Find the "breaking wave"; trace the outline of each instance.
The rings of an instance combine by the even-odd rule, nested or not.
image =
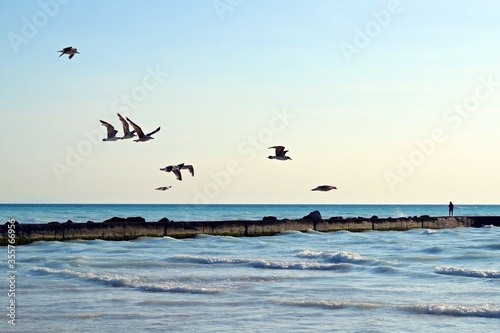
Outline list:
[[[345,251],[334,252],[316,251],[306,250],[301,252],[297,256],[301,258],[316,259],[320,259],[335,263],[365,264],[366,263],[375,263],[379,260],[370,258],[354,253]]]
[[[271,269],[308,270],[337,270],[346,271],[352,269],[351,265],[344,263],[339,264],[337,263],[321,263],[297,261],[278,261],[262,259],[232,258],[203,257],[195,256],[177,256],[173,258],[176,261],[180,261],[201,264],[234,264],[239,265],[244,264],[249,265],[255,268]]]
[[[55,269],[44,267],[34,267],[33,271],[40,274],[51,275],[57,275],[65,277],[74,278],[91,282],[96,282],[105,285],[115,287],[121,287],[136,288],[143,291],[154,292],[190,293],[211,294],[222,292],[227,289],[218,288],[200,287],[171,282],[146,283],[140,282],[138,277],[123,276],[115,274],[105,274],[85,273],[67,269]]]
[[[488,270],[480,270],[468,269],[456,267],[436,266],[434,268],[435,272],[439,274],[459,276],[469,277],[486,278],[500,278],[500,271]]]
[[[330,301],[326,300],[313,300],[309,301],[285,300],[278,303],[291,306],[312,307],[319,307],[333,310],[340,309],[353,308],[361,310],[382,309],[395,309],[395,310],[411,312],[415,314],[442,315],[457,317],[477,317],[500,318],[500,308],[488,305],[476,306],[463,306],[436,304],[417,304],[413,305],[395,304],[383,304],[362,302],[358,303],[354,302]]]

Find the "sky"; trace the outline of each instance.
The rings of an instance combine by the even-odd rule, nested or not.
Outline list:
[[[0,19],[1,79],[0,124],[0,203],[82,203],[253,204],[448,204],[495,204],[500,202],[500,130],[499,1],[399,1],[247,0],[149,1],[7,0],[1,2]],[[98,120],[110,122],[122,134],[117,112],[129,117],[146,132],[162,127],[153,140],[138,143],[128,140],[104,143],[105,129]],[[159,168],[181,163],[194,165],[194,178],[184,169],[182,182]],[[267,159],[276,144],[285,146],[292,160],[282,161]],[[70,45],[80,51],[71,60],[56,51]],[[310,191],[318,185],[333,185],[339,189],[328,192]],[[173,186],[167,192],[155,191],[159,186]]]

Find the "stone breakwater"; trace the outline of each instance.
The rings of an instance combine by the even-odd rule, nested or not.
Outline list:
[[[250,237],[259,236],[269,236],[288,231],[297,231],[304,232],[310,230],[322,232],[328,232],[344,230],[354,232],[373,230],[382,231],[401,231],[418,228],[429,229],[445,229],[467,227],[479,227],[492,225],[500,226],[500,217],[489,216],[485,217],[431,217],[427,216],[400,218],[378,218],[374,216],[370,218],[350,218],[334,217],[327,219],[322,219],[320,213],[315,211],[301,219],[291,220],[287,219],[279,220],[272,216],[254,221],[244,221],[174,222],[164,218],[156,222],[147,222],[141,217],[120,218],[116,217],[100,223],[89,222],[85,223],[74,223],[70,221],[64,223],[54,222],[46,224],[23,224],[15,223],[15,235],[16,245],[28,244],[37,241],[51,241],[86,240],[100,239],[105,240],[129,240],[141,237],[158,237],[189,238],[201,234],[219,236]],[[5,246],[9,244],[9,222],[0,227],[0,245]]]

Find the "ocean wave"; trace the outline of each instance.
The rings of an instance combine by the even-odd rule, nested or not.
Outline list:
[[[305,250],[296,255],[301,258],[316,259],[320,259],[336,263],[345,263],[356,264],[373,263],[378,262],[378,260],[376,259],[365,257],[361,255],[355,253],[344,251],[335,252],[317,251]]]
[[[289,230],[283,231],[278,234],[278,236],[295,235],[307,236],[306,235],[307,231],[311,231],[313,229],[307,229],[305,233],[301,231],[295,230]]]
[[[277,261],[262,259],[232,258],[203,257],[195,256],[176,256],[171,259],[177,261],[200,264],[237,264],[239,265],[244,264],[252,266],[255,268],[276,269],[303,270],[341,270],[345,271],[349,270],[353,267],[346,263],[341,264],[335,263],[318,263],[294,261]]]
[[[251,263],[254,259],[236,258],[230,258],[206,257],[197,256],[183,255],[179,255],[171,258],[171,260],[178,262],[192,263],[199,264],[240,264]]]
[[[400,306],[401,309],[409,311],[418,314],[444,315],[448,316],[459,317],[477,317],[500,318],[500,308],[488,305],[476,306],[466,307],[468,306],[444,305],[423,304],[421,305],[408,305]]]
[[[438,266],[434,267],[434,271],[439,274],[459,276],[469,277],[488,278],[500,278],[500,271],[488,270],[480,270],[468,269],[456,267]]]
[[[79,314],[65,314],[61,315],[61,317],[66,318],[81,320],[82,319],[94,319],[101,318],[107,316],[106,314],[100,313],[83,313]]]
[[[496,243],[498,244],[492,244],[485,246],[486,248],[495,250],[499,250],[500,248],[500,243]]]
[[[252,263],[254,267],[259,268],[273,269],[296,270],[336,270],[347,271],[353,268],[349,264],[324,264],[320,263],[300,262],[271,261],[263,260],[258,260]]]
[[[151,261],[140,259],[124,261],[114,261],[114,263],[111,259],[107,261],[102,260],[97,262],[88,263],[88,267],[97,268],[106,268],[110,269],[125,268],[133,267],[138,269],[157,268],[162,268],[167,266],[168,264],[163,262]]]
[[[376,273],[387,274],[392,273],[396,273],[399,271],[395,268],[390,266],[379,266],[371,269]]]
[[[372,303],[366,303],[346,302],[342,301],[320,300],[283,300],[277,302],[286,305],[292,306],[311,307],[319,307],[327,309],[345,309],[349,308],[366,309],[374,309],[383,308],[384,306],[380,304]]]
[[[228,289],[226,288],[219,288],[203,287],[181,284],[174,282],[142,283],[138,277],[133,277],[114,274],[104,274],[86,273],[65,269],[56,269],[44,267],[34,267],[33,271],[41,274],[50,275],[59,275],[64,277],[75,278],[86,281],[98,283],[114,287],[122,287],[135,288],[149,292],[162,292],[183,293],[210,294],[219,293]]]
[[[440,253],[444,251],[444,248],[443,248],[439,246],[434,246],[429,248],[428,248],[422,251],[422,252],[426,253],[435,254]]]
[[[441,304],[416,304],[412,305],[396,304],[386,304],[362,302],[354,302],[323,300],[284,300],[278,302],[284,305],[307,307],[317,307],[334,310],[341,309],[353,308],[361,310],[384,309],[395,309],[395,310],[411,312],[417,314],[440,315],[459,317],[477,317],[500,318],[500,308],[488,305],[474,306],[445,305]]]

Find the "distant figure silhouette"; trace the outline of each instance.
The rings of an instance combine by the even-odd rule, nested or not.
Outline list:
[[[448,204],[449,210],[449,216],[453,216],[454,206],[454,205],[450,200],[449,206]]]

